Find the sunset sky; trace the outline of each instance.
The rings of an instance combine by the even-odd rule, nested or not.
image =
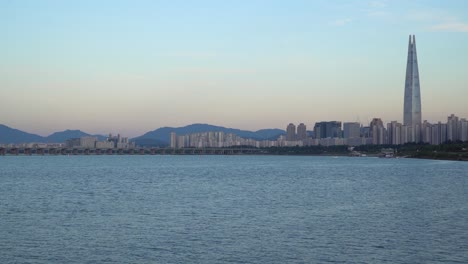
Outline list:
[[[305,0],[191,1],[187,0],[145,1],[16,1],[0,0],[0,124],[43,135],[67,129],[80,129],[89,133],[118,133],[133,137],[162,126],[182,126],[194,123],[206,123],[249,130],[265,128],[285,128],[288,123],[305,123],[310,130],[317,121],[357,121],[367,124],[374,117],[381,117],[385,123],[395,120],[402,122],[404,82],[409,34],[415,34],[421,84],[423,118],[432,122],[443,121],[452,113],[468,119],[468,1],[319,1]]]

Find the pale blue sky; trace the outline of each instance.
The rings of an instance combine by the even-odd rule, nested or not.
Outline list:
[[[0,123],[44,135],[69,128],[95,133],[119,132],[133,137],[162,126],[181,126],[193,123],[206,123],[252,130],[274,127],[284,128],[290,122],[304,122],[310,129],[316,121],[331,120],[368,122],[372,117],[381,117],[386,122],[402,119],[403,97],[408,34],[416,34],[421,83],[423,119],[431,121],[445,120],[452,113],[468,118],[468,1],[269,1],[265,0],[227,1],[16,1],[0,0]]]

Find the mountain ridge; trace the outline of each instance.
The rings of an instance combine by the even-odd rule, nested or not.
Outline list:
[[[41,141],[45,138],[39,135],[26,132],[0,124],[0,143],[5,144],[15,144],[29,142],[39,142]]]
[[[105,136],[101,135],[92,135],[87,133],[80,130],[71,130],[69,129],[62,131],[55,132],[48,136],[42,136],[35,134],[23,131],[1,124],[0,125],[0,144],[9,144],[32,143],[64,143],[68,139],[73,138],[77,138],[87,136],[97,136],[98,140],[102,140],[106,138]]]
[[[131,139],[131,141],[135,141],[137,145],[148,146],[156,146],[153,144],[148,144],[151,140],[155,140],[159,141],[159,145],[163,144],[168,146],[170,143],[170,133],[174,132],[178,135],[184,135],[196,133],[209,132],[219,132],[230,133],[234,134],[243,138],[248,138],[258,140],[266,140],[275,139],[279,136],[285,133],[285,131],[280,129],[263,129],[255,131],[251,131],[225,127],[207,124],[197,123],[181,127],[161,127],[152,131],[150,131],[140,136]]]
[[[281,129],[262,129],[254,131],[243,130],[239,129],[200,123],[196,123],[181,127],[161,127],[147,132],[142,135],[130,139],[130,141],[134,141],[137,145],[144,146],[166,146],[170,144],[170,133],[174,132],[178,135],[183,135],[206,132],[218,132],[231,133],[243,138],[248,138],[258,140],[276,140],[278,136],[282,135],[286,132]],[[38,143],[64,143],[67,139],[88,136],[94,136],[98,137],[98,140],[105,140],[106,136],[100,135],[94,135],[78,130],[73,130],[69,129],[52,133],[48,136],[42,136],[23,131],[0,124],[0,144]]]

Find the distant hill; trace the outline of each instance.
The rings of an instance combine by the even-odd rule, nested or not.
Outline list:
[[[167,142],[152,138],[141,138],[134,140],[133,139],[130,141],[135,141],[138,146],[142,146],[153,147],[157,146],[160,147],[164,147],[169,146],[169,142],[168,144]]]
[[[29,133],[3,125],[0,124],[0,144],[10,144],[33,142],[43,142],[44,138],[41,136],[34,134]]]
[[[255,132],[254,132],[257,137],[257,139],[262,140],[276,140],[279,136],[284,134],[287,133],[283,130],[279,129],[262,129]]]
[[[170,144],[170,133],[174,132],[178,135],[185,135],[194,133],[209,132],[217,132],[232,133],[243,138],[249,138],[257,140],[275,140],[279,136],[285,133],[285,131],[280,129],[264,129],[253,132],[249,131],[206,124],[193,124],[187,126],[175,128],[173,127],[165,127],[159,128],[153,131],[148,132],[141,136],[132,139],[132,141],[135,141],[137,145],[144,146],[166,146]]]
[[[106,138],[105,136],[99,135],[91,135],[80,130],[64,130],[66,131],[56,132],[50,135],[45,138],[45,142],[50,143],[61,143],[71,138],[78,138],[88,136],[95,136],[100,140],[105,140]]]
[[[249,131],[206,124],[193,124],[187,126],[175,128],[173,127],[164,127],[148,132],[141,136],[131,139],[131,141],[135,141],[137,145],[144,146],[166,146],[170,144],[170,133],[174,132],[178,135],[183,135],[204,132],[217,132],[232,133],[243,138],[248,138],[258,140],[275,140],[281,135],[285,133],[285,131],[280,129],[264,129],[253,132],[254,131]],[[4,125],[0,125],[0,144],[35,143],[62,143],[71,138],[78,138],[86,136],[96,136],[99,140],[103,140],[107,137],[100,135],[91,135],[80,130],[67,130],[59,132],[56,132],[46,137],[21,131]]]
[[[100,135],[91,135],[87,133],[83,132],[79,130],[67,130],[59,132],[56,132],[46,137],[43,137],[39,135],[29,133],[0,124],[0,144],[7,144],[30,143],[64,143],[68,139],[73,138],[77,138],[87,136],[96,136],[99,140],[103,140],[107,137]]]

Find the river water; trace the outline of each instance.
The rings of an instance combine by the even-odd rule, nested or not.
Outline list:
[[[288,156],[2,156],[0,162],[0,263],[319,263],[336,262],[359,263],[468,263],[468,162],[401,159]]]

